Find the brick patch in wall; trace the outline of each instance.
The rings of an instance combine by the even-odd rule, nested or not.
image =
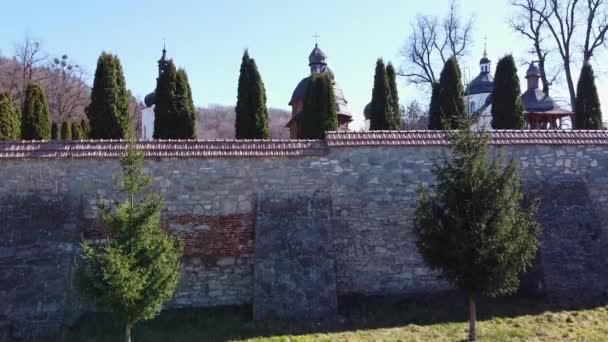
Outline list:
[[[244,257],[248,258],[254,255],[254,218],[253,214],[231,214],[229,215],[208,216],[200,215],[183,215],[161,219],[161,227],[179,236],[184,242],[184,251],[183,258],[189,260],[198,259],[203,266],[227,266],[235,263],[237,259]],[[94,242],[105,240],[105,235],[103,223],[99,221],[93,221],[83,233],[85,238]]]

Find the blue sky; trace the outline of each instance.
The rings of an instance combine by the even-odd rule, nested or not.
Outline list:
[[[417,14],[446,14],[449,0],[410,1],[404,0],[364,1],[360,0],[308,1],[265,0],[133,1],[108,0],[104,1],[11,1],[2,8],[4,13],[0,27],[0,50],[3,55],[13,55],[15,44],[27,33],[42,41],[44,49],[52,56],[65,53],[86,68],[91,84],[97,58],[102,50],[118,54],[122,62],[128,87],[141,98],[154,89],[157,72],[156,62],[160,56],[164,37],[170,54],[178,66],[185,68],[188,73],[196,105],[235,104],[239,66],[243,50],[247,48],[256,60],[266,86],[269,106],[288,109],[290,95],[299,80],[309,74],[307,57],[314,46],[314,33],[320,33],[319,45],[329,57],[328,62],[342,87],[355,117],[354,129],[363,125],[362,108],[370,101],[375,61],[380,56],[398,66],[402,64],[399,52],[410,31],[410,24]],[[488,35],[488,56],[495,62],[504,54],[513,53],[520,63],[527,59],[528,43],[510,30],[507,23],[512,11],[507,0],[460,0],[461,14],[475,16],[474,44],[467,59],[460,61],[465,74],[474,77],[479,72],[478,62],[483,50],[483,37]],[[399,82],[402,105],[416,98],[423,103],[428,102],[427,96],[401,78]],[[600,95],[608,96],[607,70],[596,67],[600,80]],[[563,83],[552,89],[555,96],[564,96]]]

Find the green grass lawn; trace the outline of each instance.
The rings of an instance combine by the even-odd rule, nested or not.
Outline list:
[[[353,298],[341,300],[340,316],[336,321],[295,325],[270,323],[263,327],[253,325],[251,321],[251,309],[247,307],[234,307],[194,310],[172,310],[164,312],[156,319],[140,324],[134,329],[133,342],[198,341],[304,342],[321,341],[466,341],[468,325],[465,301],[453,296],[424,300],[391,300],[375,298]],[[510,298],[498,300],[485,300],[478,304],[479,317],[478,332],[480,340],[487,341],[608,341],[608,309],[604,306],[581,308],[558,306],[529,299]],[[66,329],[61,341],[89,341],[93,342],[120,341],[121,329],[106,315],[95,314],[85,316],[73,327]]]

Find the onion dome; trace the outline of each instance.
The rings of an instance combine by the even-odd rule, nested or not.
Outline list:
[[[327,65],[326,60],[327,56],[325,54],[318,46],[318,44],[315,44],[315,48],[312,51],[309,56],[309,66],[316,64]]]

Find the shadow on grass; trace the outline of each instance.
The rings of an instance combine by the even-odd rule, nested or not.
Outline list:
[[[141,323],[136,326],[133,333],[133,341],[161,341],[226,341],[286,335],[295,335],[311,333],[324,333],[405,326],[409,324],[424,325],[455,322],[465,322],[467,318],[467,306],[464,298],[454,292],[430,297],[402,298],[370,297],[352,296],[340,298],[339,316],[334,320],[304,323],[300,322],[266,322],[262,325],[254,325],[251,320],[252,311],[250,306],[178,310],[167,310],[154,320]],[[550,303],[541,298],[510,297],[497,299],[483,299],[478,302],[478,319],[483,320],[539,314],[545,312],[557,312],[567,310],[582,310],[601,306],[602,303],[583,305],[569,305]],[[109,316],[104,314],[86,314],[73,327],[67,328],[60,341],[64,342],[79,341],[101,342],[120,341],[122,328],[113,322]]]

